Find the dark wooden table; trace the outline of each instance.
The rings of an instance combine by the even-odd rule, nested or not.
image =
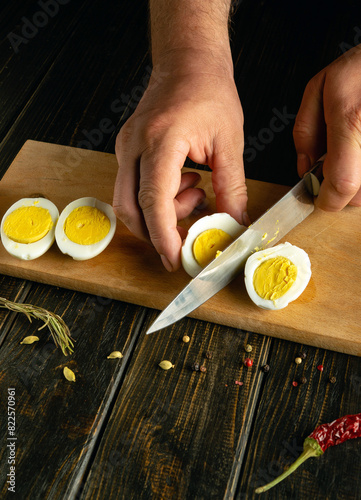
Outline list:
[[[343,415],[361,412],[361,367],[359,358],[187,318],[159,333],[145,337],[145,331],[158,312],[133,305],[96,296],[3,276],[1,280],[1,297],[39,305],[60,314],[68,324],[76,341],[75,354],[65,359],[45,331],[35,349],[18,344],[23,337],[35,334],[40,324],[1,310],[0,353],[1,415],[0,426],[1,498],[38,499],[146,499],[150,498],[183,499],[255,498],[254,488],[277,476],[300,452],[304,438],[318,425]],[[0,8],[0,164],[2,175],[26,140],[32,139],[113,153],[116,132],[134,110],[144,90],[150,71],[146,2],[89,0],[13,0]],[[236,79],[244,109],[246,146],[246,175],[250,178],[290,185],[297,181],[292,133],[293,123],[307,80],[346,50],[361,42],[361,9],[358,1],[303,2],[239,0],[232,24],[232,42]],[[361,499],[361,440],[354,440],[327,451],[326,456],[306,462],[293,476],[263,496],[278,499]],[[8,387],[16,390],[16,435],[15,494],[7,491],[10,470],[7,407]],[[281,112],[285,115],[283,131],[271,132],[272,117]],[[76,384],[68,383],[61,374],[65,363],[77,373]],[[253,368],[244,368],[245,344],[252,345]],[[176,360],[176,368],[166,373],[157,366],[161,359]],[[123,359],[110,361],[105,358],[114,348],[124,353]],[[207,373],[192,372],[192,362],[205,362]],[[294,361],[301,351],[308,355],[299,367]],[[307,377],[306,383],[293,388],[292,381]],[[271,369],[266,375],[259,368],[267,362]],[[186,332],[192,340],[186,345],[180,340]],[[105,117],[111,125],[102,131],[101,122]],[[207,349],[213,352],[213,359],[204,359]],[[337,377],[334,385],[328,381],[330,375]],[[325,367],[321,374],[316,367],[321,364]],[[234,383],[242,379],[243,387]]]

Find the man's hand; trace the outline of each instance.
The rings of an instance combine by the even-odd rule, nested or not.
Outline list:
[[[294,138],[298,159],[298,172],[301,177],[326,151],[327,155],[324,163],[323,174],[324,178],[316,204],[322,209],[330,211],[337,211],[349,204],[361,207],[361,45],[352,49],[336,60],[315,76],[307,85],[295,123],[294,132]]]
[[[245,214],[247,199],[243,166],[243,113],[233,78],[221,72],[186,74],[166,74],[163,70],[157,77],[156,70],[148,87],[134,114],[121,129],[117,139],[116,150],[119,166],[118,174],[115,186],[113,206],[116,214],[137,237],[150,240],[160,255],[167,270],[176,270],[180,264],[180,252],[183,234],[177,226],[177,221],[189,215],[204,199],[204,191],[194,187],[198,181],[198,174],[181,174],[181,169],[187,156],[196,163],[209,165],[212,170],[212,179],[218,210],[228,212],[241,223],[249,222]]]
[[[218,210],[228,212],[240,222],[248,222],[246,211],[247,200],[243,164],[243,113],[233,78],[233,68],[228,31],[230,0],[150,0],[150,16],[153,65],[154,69],[148,87],[135,112],[122,128],[117,138],[116,151],[119,167],[114,193],[113,205],[116,214],[136,236],[152,242],[168,271],[179,268],[182,239],[185,235],[177,225],[177,221],[189,215],[204,198],[204,192],[196,187],[199,175],[195,174],[180,175],[187,156],[196,163],[209,165],[212,170],[212,179]]]

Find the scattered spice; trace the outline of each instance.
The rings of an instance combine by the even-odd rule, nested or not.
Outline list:
[[[298,386],[298,382],[297,381],[293,381],[292,384],[295,388],[296,387]]]
[[[329,379],[330,383],[334,384],[335,382],[336,384],[336,377],[334,376],[330,376]]]
[[[123,356],[121,352],[119,351],[114,351],[108,355],[107,358],[108,359],[124,358],[123,357]]]
[[[301,364],[302,362],[302,358],[300,357],[296,357],[295,360],[296,365],[297,364]]]
[[[69,381],[71,382],[75,382],[76,380],[75,373],[70,369],[66,366],[65,366],[63,370],[64,377]]]
[[[174,368],[175,365],[171,363],[171,362],[167,360],[164,360],[159,363],[160,368],[162,368],[164,370],[169,370],[170,368]]]
[[[200,366],[199,370],[203,373],[205,373],[207,370],[205,366],[203,365],[201,366]]]
[[[324,369],[323,365],[318,365],[317,368],[321,373]]]
[[[211,359],[213,356],[213,355],[212,351],[206,351],[205,356],[207,359]]]
[[[245,347],[245,351],[248,352],[252,352],[252,348],[253,349],[251,345],[249,344],[248,343]]]
[[[241,381],[235,380],[235,384],[241,386],[243,386],[243,382]]]
[[[300,357],[303,359],[305,359],[307,356],[306,352],[302,352],[299,356]]]
[[[192,370],[195,371],[199,371],[200,367],[199,363],[196,362],[192,364]]]
[[[348,415],[335,420],[328,424],[322,424],[315,429],[305,440],[303,446],[303,452],[291,466],[276,479],[262,487],[257,488],[254,492],[259,493],[267,491],[295,471],[303,462],[312,457],[317,457],[323,454],[327,448],[340,444],[350,439],[361,437],[361,413],[353,415]]]
[[[244,361],[244,365],[248,367],[252,367],[253,365],[253,360],[249,358],[246,358]]]
[[[303,384],[307,383],[307,378],[306,377],[302,377],[300,380],[300,383]]]
[[[261,368],[262,372],[266,373],[269,372],[270,368],[271,367],[267,364],[263,365]]]
[[[27,336],[19,343],[22,344],[33,344],[35,342],[39,341],[39,337],[35,336]]]
[[[188,335],[184,335],[182,339],[182,340],[184,343],[188,343],[190,341],[190,337]]]
[[[60,316],[41,307],[30,304],[19,304],[0,297],[0,308],[5,308],[13,312],[25,314],[29,321],[31,322],[33,318],[39,319],[44,322],[44,325],[39,328],[38,331],[47,326],[48,326],[54,342],[57,347],[59,346],[66,357],[67,351],[72,354],[74,345],[71,337],[69,328]]]

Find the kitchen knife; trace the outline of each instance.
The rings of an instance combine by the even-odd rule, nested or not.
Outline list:
[[[240,272],[244,266],[247,259],[253,252],[272,246],[282,238],[292,229],[305,219],[314,209],[314,196],[317,196],[322,176],[323,156],[308,173],[284,196],[263,215],[258,219],[239,237],[193,279],[188,284],[155,320],[146,333],[149,334],[166,327],[186,316],[205,302],[232,281]]]

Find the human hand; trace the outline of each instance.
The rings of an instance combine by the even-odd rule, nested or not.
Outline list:
[[[195,187],[199,179],[198,174],[180,174],[187,156],[196,163],[209,165],[212,170],[212,182],[216,198],[217,210],[227,212],[242,224],[249,222],[246,212],[247,197],[243,165],[243,113],[232,74],[211,67],[194,71],[189,72],[160,70],[160,77],[153,71],[148,87],[136,110],[119,132],[116,143],[116,151],[119,167],[114,190],[113,208],[117,216],[137,237],[151,242],[159,254],[166,269],[170,271],[179,268],[181,244],[186,232],[177,226],[177,221],[189,215],[204,199],[204,191]]]
[[[322,209],[329,211],[339,211],[347,205],[361,206],[361,45],[355,47],[337,59],[314,77],[306,87],[294,127],[294,140],[298,158],[297,165],[300,177],[327,151],[323,169],[324,177],[316,203]]]

